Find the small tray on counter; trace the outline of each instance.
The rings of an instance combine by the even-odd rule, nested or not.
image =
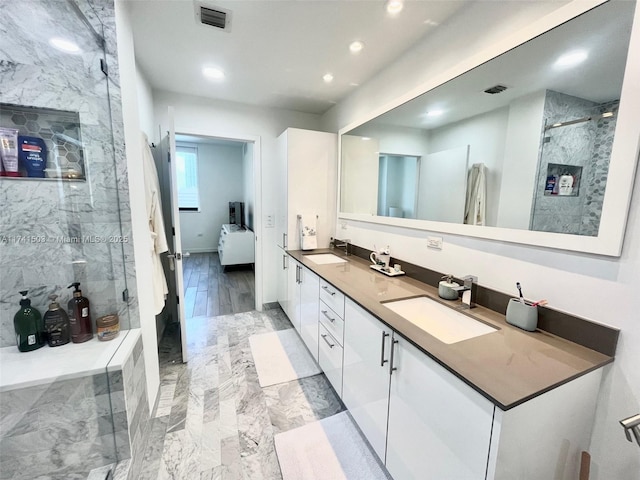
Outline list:
[[[385,268],[380,265],[370,265],[370,268],[380,272],[388,276],[393,277],[398,276],[405,275],[405,272],[401,270],[397,271],[390,267]]]

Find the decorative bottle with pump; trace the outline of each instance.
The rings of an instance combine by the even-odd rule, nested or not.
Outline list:
[[[58,295],[52,294],[48,296],[51,301],[48,311],[44,314],[44,329],[47,341],[50,347],[62,346],[70,342],[70,324],[68,315],[59,305],[56,301]]]
[[[71,333],[71,339],[73,343],[83,343],[93,338],[92,325],[90,311],[89,300],[82,296],[82,292],[79,288],[80,282],[73,282],[68,288],[74,288],[73,297],[68,303],[69,318]]]
[[[35,350],[43,346],[45,342],[43,331],[42,317],[39,311],[31,306],[31,300],[26,296],[28,292],[27,290],[19,292],[22,296],[20,303],[21,308],[14,317],[14,325],[16,336],[16,341],[19,351],[24,352]]]

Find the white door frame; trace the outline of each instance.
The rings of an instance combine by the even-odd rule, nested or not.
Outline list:
[[[180,129],[176,127],[176,136],[181,135],[196,136],[249,143],[253,143],[253,165],[254,215],[254,232],[256,241],[255,248],[255,309],[262,312],[263,300],[263,249],[262,226],[262,187],[261,180],[262,176],[261,171],[262,158],[261,151],[261,136],[223,133],[204,129]]]

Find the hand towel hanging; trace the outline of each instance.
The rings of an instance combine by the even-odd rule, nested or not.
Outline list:
[[[317,248],[317,215],[312,215],[298,215],[298,221],[300,237],[300,245],[302,250],[311,250]]]

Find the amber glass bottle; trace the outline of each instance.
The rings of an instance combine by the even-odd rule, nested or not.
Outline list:
[[[80,282],[74,282],[67,288],[74,288],[73,297],[68,303],[69,320],[71,329],[71,339],[73,343],[83,343],[93,338],[92,325],[90,310],[89,300],[82,296],[82,292],[79,288]]]

